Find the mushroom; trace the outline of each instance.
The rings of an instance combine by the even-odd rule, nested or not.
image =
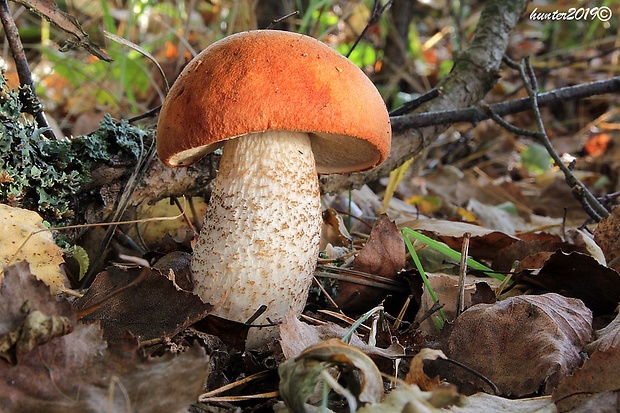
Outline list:
[[[319,241],[322,223],[318,174],[345,173],[370,169],[384,161],[390,150],[391,130],[386,107],[375,86],[358,67],[328,46],[308,36],[283,31],[259,30],[235,34],[214,43],[197,55],[182,71],[163,103],[157,126],[157,149],[159,157],[167,166],[186,166],[224,145],[217,176],[214,180],[204,224],[195,247],[191,264],[194,280],[194,292],[209,304],[221,303],[214,311],[215,316],[244,323],[264,304],[267,310],[253,323],[264,324],[281,322],[293,310],[297,315],[303,310],[318,257]],[[245,348],[256,348],[276,336],[277,327],[250,330]]]

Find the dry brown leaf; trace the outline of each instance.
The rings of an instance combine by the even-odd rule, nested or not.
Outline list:
[[[617,412],[620,407],[620,400],[617,395],[620,388],[620,347],[616,346],[603,351],[595,351],[573,375],[563,378],[553,393],[553,398],[560,412],[566,412],[571,411],[579,406],[588,405],[587,410],[582,409],[578,411],[603,412]],[[612,391],[613,398],[600,398],[596,396]]]
[[[116,267],[111,267],[98,275],[86,294],[75,303],[75,307],[79,312],[99,303],[114,292],[122,288],[137,278],[142,271],[149,271],[145,279],[138,284],[105,300],[100,307],[83,318],[84,322],[100,322],[106,339],[113,340],[122,338],[127,330],[141,340],[145,340],[173,336],[195,322],[204,318],[212,309],[211,305],[203,303],[199,297],[190,292],[177,289],[174,283],[167,278],[168,273],[163,274],[156,270],[136,269],[123,270]]]
[[[75,317],[69,303],[65,301],[58,301],[50,298],[50,288],[33,276],[26,262],[21,262],[5,269],[6,277],[0,290],[0,344],[0,356],[8,361],[19,361],[21,357],[39,345],[69,332],[75,323]]]
[[[419,220],[411,221],[401,225],[401,226],[421,231],[423,233],[445,243],[453,249],[460,251],[463,243],[463,235],[467,233],[471,234],[470,241],[470,255],[483,259],[491,259],[495,258],[499,250],[519,240],[515,236],[509,235],[493,229],[488,229],[472,224],[432,219],[434,220]]]
[[[295,412],[306,412],[306,401],[317,388],[317,384],[322,381],[326,383],[327,370],[334,367],[340,369],[339,378],[340,382],[349,384],[348,390],[355,400],[347,399],[353,412],[358,409],[354,406],[356,400],[365,403],[374,403],[379,402],[383,394],[383,384],[381,374],[372,360],[363,352],[336,339],[331,339],[309,347],[295,358],[290,358],[279,366],[278,370],[280,377],[280,395],[287,406]],[[333,388],[333,383],[327,384]]]
[[[545,187],[540,194],[538,194],[530,200],[529,205],[535,214],[544,216],[560,218],[565,216],[570,221],[583,221],[587,216],[579,202],[575,198],[569,185],[567,185],[564,178],[556,177],[552,182]]]
[[[0,255],[0,282],[2,278],[2,267],[24,260],[28,261],[31,269],[35,276],[51,287],[54,293],[61,292],[69,282],[59,268],[63,261],[62,251],[54,242],[51,233],[43,223],[43,219],[35,212],[2,204],[0,204]]]
[[[573,245],[563,241],[559,236],[545,233],[528,233],[521,236],[522,239],[500,250],[493,262],[493,268],[499,271],[511,271],[514,261],[519,261],[519,266],[515,269],[518,271],[529,269],[537,269],[541,268],[552,253],[558,250],[566,252],[577,252],[587,253],[586,247]]]
[[[296,316],[292,313],[287,316],[286,322],[280,325],[280,341],[283,353],[286,358],[296,357],[307,348],[327,340],[334,339],[340,339],[348,333],[348,329],[330,322],[317,326],[308,324],[298,320]],[[387,348],[382,348],[365,344],[356,334],[352,334],[349,345],[358,348],[366,354],[392,359],[403,357],[405,354],[404,348],[398,344],[394,344]]]
[[[110,345],[103,340],[100,327],[96,324],[88,325],[77,323],[70,333],[41,342],[18,358],[15,365],[0,358],[0,405],[5,412],[53,413],[60,412],[84,413],[93,411],[128,412],[146,411],[156,413],[173,412],[192,404],[201,392],[208,373],[208,360],[202,348],[196,347],[183,354],[158,358],[149,358],[142,355],[135,339],[126,337]],[[46,315],[62,315],[75,322],[75,316],[66,301],[57,301],[50,295],[49,290],[28,271],[27,265],[19,265],[8,269],[0,294],[0,306],[3,316],[0,325],[0,337],[12,326],[19,325],[24,319],[22,308],[24,303]]]
[[[594,240],[602,249],[608,264],[612,268],[620,272],[620,244],[618,240],[620,237],[620,207],[616,205],[613,209],[611,214],[599,222],[594,234]]]
[[[353,270],[385,278],[389,280],[394,280],[398,272],[404,268],[406,263],[406,256],[405,245],[401,234],[397,226],[384,214],[379,216],[372,229],[368,240],[353,262]],[[337,294],[334,300],[343,311],[362,313],[377,305],[387,295],[387,291],[377,287],[358,284],[354,282],[339,281]],[[347,274],[347,278],[360,279],[359,275]]]
[[[543,393],[550,393],[557,385],[560,380],[583,362],[582,348],[590,341],[592,334],[592,313],[580,300],[564,297],[557,294],[550,293],[538,296],[523,296],[513,297],[493,305],[484,304],[471,307],[456,319],[448,343],[448,356],[474,369],[492,381],[504,395],[522,396],[536,393],[542,389]]]
[[[478,393],[471,396],[467,397],[466,401],[463,406],[456,406],[451,408],[448,412],[455,413],[470,413],[493,412],[528,413],[556,413],[555,407],[549,396],[523,399],[510,399],[483,393]]]
[[[618,313],[614,319],[605,327],[597,331],[596,332],[596,340],[588,344],[587,349],[588,353],[592,353],[595,351],[606,351],[613,347],[620,347],[620,313]]]
[[[436,360],[437,358],[441,358],[445,359],[446,357],[441,350],[427,348],[423,348],[420,352],[413,357],[410,363],[409,370],[405,378],[405,383],[416,385],[423,391],[428,391],[438,387],[441,383],[440,377],[436,376],[432,378],[428,377],[424,371],[424,360]]]
[[[457,311],[458,298],[459,290],[458,285],[459,281],[457,276],[452,275],[427,273],[429,282],[438,299],[439,303],[443,306],[442,309],[448,320],[454,319]],[[491,303],[495,302],[495,296],[487,281],[492,282],[488,278],[484,281],[479,278],[471,276],[467,276],[465,286],[465,306],[466,308],[479,303]],[[435,304],[426,287],[424,286],[420,307],[416,316],[416,322],[420,323],[420,329],[427,334],[435,334],[438,332],[432,318],[422,319]]]
[[[525,280],[531,279],[536,286],[544,288],[549,291],[580,299],[597,315],[606,315],[613,314],[620,300],[620,275],[617,271],[602,265],[591,256],[577,252],[567,253],[556,251],[547,260],[537,275],[528,275]]]

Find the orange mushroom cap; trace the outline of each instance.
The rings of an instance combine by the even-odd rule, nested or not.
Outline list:
[[[383,162],[389,153],[391,141],[391,130],[389,116],[383,100],[372,82],[356,65],[322,42],[307,36],[290,32],[267,30],[259,30],[235,34],[212,44],[195,57],[184,69],[170,90],[160,112],[157,133],[157,148],[160,159],[169,166],[189,165],[222,145],[226,140],[253,133],[271,130],[285,130],[309,133],[318,173],[345,173],[369,169]]]

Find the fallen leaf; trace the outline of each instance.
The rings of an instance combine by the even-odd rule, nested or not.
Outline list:
[[[457,312],[458,298],[459,290],[458,285],[459,281],[457,276],[452,275],[427,273],[428,280],[448,320],[453,320]],[[464,303],[466,308],[479,303],[491,303],[495,302],[495,296],[491,287],[487,282],[493,282],[499,285],[499,281],[492,281],[487,278],[483,279],[472,276],[467,276],[465,284],[465,297]],[[420,324],[420,329],[427,334],[437,334],[437,329],[433,320],[436,314],[426,319],[422,319],[435,304],[435,302],[426,287],[424,286],[420,306],[415,320]]]
[[[103,341],[101,328],[96,324],[87,325],[76,323],[72,332],[39,343],[19,357],[14,365],[0,358],[0,404],[2,411],[13,412],[45,413],[68,412],[76,413],[102,411],[118,413],[144,411],[155,413],[165,413],[178,411],[196,401],[203,388],[208,372],[208,360],[202,348],[195,346],[183,354],[152,358],[143,356],[134,338],[126,336],[111,345]],[[9,268],[0,291],[0,306],[4,311],[0,325],[4,334],[6,327],[19,324],[24,318],[19,303],[29,303],[30,307],[48,315],[64,315],[71,320],[76,319],[68,302],[56,300],[45,286],[30,274],[25,264]]]
[[[22,262],[4,269],[6,274],[0,290],[0,313],[4,316],[0,317],[0,356],[10,362],[19,361],[19,359],[37,346],[69,332],[75,323],[75,317],[69,303],[63,300],[55,300],[50,298],[50,290],[48,286],[34,277],[30,271],[28,263]]]
[[[204,318],[212,309],[212,305],[203,303],[199,297],[190,292],[178,289],[172,281],[167,278],[168,272],[164,274],[154,269],[141,269],[137,268],[125,270],[115,267],[111,267],[98,275],[86,294],[75,303],[76,310],[82,311],[90,307],[100,305],[97,309],[82,318],[83,322],[99,322],[103,329],[106,339],[111,340],[121,339],[127,330],[141,340],[145,340],[173,336],[195,322]],[[148,272],[145,279],[138,284],[117,294],[112,293],[129,284],[138,277],[143,270]]]
[[[307,348],[331,339],[341,339],[347,334],[349,330],[341,326],[330,322],[320,325],[312,325],[302,322],[292,313],[287,316],[286,321],[280,325],[280,339],[283,355],[287,358],[296,357],[300,354]],[[356,334],[353,334],[349,343],[350,346],[357,348],[369,355],[383,357],[389,359],[395,359],[405,356],[405,352],[403,347],[393,343],[389,348],[381,348],[364,343]]]
[[[553,399],[556,403],[559,412],[566,412],[571,411],[581,405],[588,404],[588,410],[581,409],[580,411],[588,411],[605,412],[618,411],[620,404],[617,393],[620,388],[620,352],[620,347],[616,346],[603,351],[596,351],[585,361],[581,367],[575,370],[573,374],[562,379],[553,393]],[[614,396],[610,400],[605,398],[599,399],[597,396],[611,391]]]
[[[620,313],[618,313],[614,319],[605,327],[597,331],[596,332],[596,340],[588,344],[586,348],[589,354],[595,351],[605,351],[613,347],[620,347]]]
[[[591,256],[577,252],[565,253],[561,251],[557,251],[549,256],[537,275],[527,275],[522,278],[526,281],[530,280],[538,287],[553,292],[580,299],[593,311],[594,315],[604,315],[613,314],[620,300],[620,275],[617,271],[602,265]]]
[[[447,345],[447,355],[482,374],[494,383],[503,395],[520,396],[534,394],[541,390],[547,395],[556,387],[559,381],[583,362],[582,350],[592,337],[592,312],[579,300],[565,297],[552,293],[536,296],[520,296],[510,298],[492,305],[484,304],[473,306],[461,314],[455,321]]]
[[[43,223],[43,219],[35,212],[19,208],[15,208],[4,204],[0,204],[0,244],[0,282],[2,278],[2,267],[24,260],[28,261],[33,274],[52,288],[54,294],[62,291],[68,283],[67,279],[60,271],[59,266],[63,262],[62,251],[55,243],[49,230]]]
[[[439,386],[442,383],[438,375],[432,378],[428,377],[424,370],[424,360],[435,360],[438,358],[446,358],[445,354],[440,350],[426,348],[422,348],[412,359],[410,363],[409,370],[405,378],[405,383],[418,386],[421,390],[426,391],[431,390]]]
[[[523,399],[510,399],[484,393],[478,393],[467,397],[462,406],[454,406],[449,411],[453,413],[469,413],[492,412],[529,413],[556,413],[555,406],[551,400],[550,396],[539,397]]]
[[[401,234],[397,226],[384,214],[379,216],[372,229],[368,240],[362,249],[355,258],[353,264],[352,270],[392,280],[396,279],[397,274],[406,266],[406,256],[405,245]],[[359,313],[365,312],[376,305],[387,295],[388,291],[374,286],[365,285],[354,282],[340,280],[338,284],[338,290],[334,300],[341,310],[350,312]],[[347,278],[358,280],[363,277],[347,272]]]
[[[620,243],[617,241],[620,236],[620,207],[616,206],[613,209],[610,215],[599,222],[594,233],[594,240],[602,249],[609,266],[617,271],[620,271]]]
[[[315,345],[306,349],[295,358],[290,358],[280,365],[278,370],[280,377],[280,395],[287,406],[295,412],[306,412],[306,401],[316,389],[318,383],[327,380],[324,376],[330,368],[337,367],[340,372],[340,380],[345,383],[350,383],[348,389],[355,398],[363,403],[374,403],[380,401],[383,393],[383,384],[381,374],[372,360],[360,350],[347,345],[336,339],[332,339]],[[354,412],[357,408],[350,406]]]
[[[390,392],[382,402],[368,405],[358,410],[357,413],[406,413],[410,412],[431,413],[438,413],[450,411],[450,409],[442,409],[446,404],[438,405],[437,400],[439,397],[443,401],[447,401],[448,405],[456,404],[461,401],[461,396],[452,391],[450,393],[444,392],[438,397],[438,392],[428,392],[420,390],[416,385],[402,385]]]
[[[562,240],[559,236],[545,233],[522,234],[522,239],[498,251],[496,258],[493,261],[492,267],[499,271],[511,271],[515,261],[520,262],[515,271],[521,271],[527,269],[540,269],[548,258],[557,250],[561,250],[567,253],[572,252],[579,252],[586,253],[587,249],[585,247],[573,245]]]
[[[443,242],[453,249],[460,251],[463,243],[463,235],[467,233],[471,234],[470,239],[470,255],[474,256],[481,259],[491,259],[495,258],[499,250],[518,241],[517,237],[493,229],[489,229],[479,226],[466,223],[431,219],[433,220],[419,220],[411,221],[401,225],[401,227],[405,227],[420,231],[425,234],[439,241]]]

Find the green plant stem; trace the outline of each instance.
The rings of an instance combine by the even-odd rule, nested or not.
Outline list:
[[[416,252],[412,242],[408,235],[410,232],[414,232],[407,228],[403,228],[401,231],[404,241],[419,272],[424,284],[426,287],[434,303],[440,304],[437,296],[433,289],[421,263],[419,257]],[[442,308],[440,308],[439,311],[440,319],[441,319],[439,323],[436,322],[436,326],[440,331],[447,320],[447,318]]]
[[[402,228],[401,231],[406,243],[409,236],[412,237],[417,241],[421,242],[442,253],[454,261],[460,261],[461,257],[461,253],[452,249],[446,245],[409,228]],[[500,273],[494,272],[494,270],[468,256],[467,260],[467,264],[469,267],[483,272],[487,275],[503,282],[506,277]]]

